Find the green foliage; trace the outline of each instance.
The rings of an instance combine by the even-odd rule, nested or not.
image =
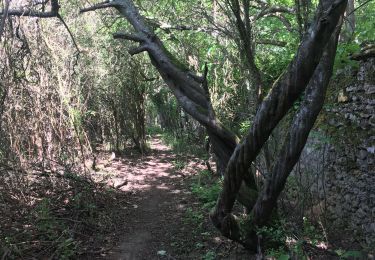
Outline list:
[[[289,255],[283,246],[278,248],[271,248],[266,251],[266,254],[268,258],[280,260],[287,260],[291,259]]]
[[[216,259],[216,255],[215,252],[214,252],[210,250],[210,251],[207,252],[202,258],[202,260],[212,260]]]
[[[65,238],[65,236],[61,236],[58,240],[58,244],[56,252],[56,255],[59,256],[59,259],[72,259],[76,254],[77,242],[72,238]]]
[[[183,138],[177,138],[179,137],[172,135],[174,134],[167,133],[163,133],[161,137],[162,137],[163,142],[165,143],[172,148],[175,153],[180,154],[187,152],[189,145],[187,138],[181,137]]]
[[[267,254],[277,257],[282,254],[286,254],[285,253],[287,249],[285,245],[287,234],[283,227],[284,226],[280,223],[276,222],[271,225],[268,226],[264,226],[258,229],[257,230],[257,234],[262,236],[263,241],[265,241],[265,245]]]
[[[303,217],[303,233],[304,237],[307,237],[310,242],[314,245],[315,245],[319,244],[317,243],[324,240],[324,237],[321,231],[316,228],[308,219],[307,217]]]
[[[271,87],[274,81],[284,72],[288,65],[295,55],[296,50],[299,42],[297,36],[290,36],[286,34],[279,39],[288,43],[285,47],[271,46],[268,45],[260,46],[257,52],[256,60],[257,64],[263,73],[264,79],[267,86]]]
[[[350,59],[350,56],[360,50],[360,48],[359,44],[354,42],[349,42],[351,43],[340,43],[337,48],[337,51],[335,61],[334,71],[345,68],[346,67],[358,68],[358,61],[353,61],[355,60]]]
[[[172,163],[175,169],[178,170],[183,170],[185,168],[186,164],[186,162],[181,160],[177,160],[179,159],[175,160],[172,162]]]
[[[53,239],[57,238],[58,234],[55,232],[57,232],[56,227],[58,224],[56,220],[56,219],[51,216],[50,203],[49,199],[43,199],[37,206],[35,210],[36,212],[36,216],[41,220],[37,222],[37,229],[49,239]]]
[[[76,160],[77,142],[70,142],[71,136],[76,136],[82,151],[88,150],[97,143],[124,148],[128,141],[141,135],[147,117],[148,123],[147,134],[162,134],[162,139],[179,155],[193,154],[207,159],[207,153],[204,149],[205,132],[186,114],[162,81],[156,77],[157,72],[151,65],[146,55],[128,56],[127,51],[132,44],[128,41],[113,41],[112,32],[131,31],[131,25],[124,19],[115,18],[107,12],[94,12],[76,19],[77,1],[61,1],[61,14],[67,22],[81,50],[80,59],[76,60],[75,48],[52,27],[67,31],[62,25],[40,21],[41,29],[37,32],[28,31],[33,27],[25,20],[16,31],[35,36],[20,44],[21,37],[1,42],[10,56],[3,59],[13,66],[0,66],[0,81],[12,87],[14,99],[7,99],[8,110],[1,109],[3,121],[13,114],[18,115],[3,123],[1,135],[11,137],[12,145],[21,144],[16,148],[23,154],[34,149],[35,144],[29,140],[39,135],[43,139],[42,150],[49,150],[55,146],[62,150],[50,158],[63,163],[67,167]],[[215,1],[203,0],[160,1],[138,0],[137,5],[149,24],[166,45],[164,49],[171,60],[182,69],[202,72],[206,62],[209,69],[208,80],[212,103],[220,120],[243,136],[251,126],[252,106],[251,100],[254,89],[239,46],[236,31],[223,10],[213,6]],[[77,174],[66,173],[62,178],[71,185],[68,194],[63,193],[53,199],[65,198],[62,212],[55,212],[54,201],[46,193],[44,198],[36,201],[32,214],[37,219],[36,230],[45,239],[52,242],[58,259],[73,258],[79,244],[68,227],[67,221],[78,223],[76,217],[89,226],[96,226],[99,219],[108,219],[97,202],[98,198],[90,183]],[[294,14],[284,13],[281,19],[272,14],[253,21],[251,33],[255,50],[255,62],[261,72],[266,94],[274,80],[286,69],[287,65],[294,56],[299,43],[299,36],[296,32],[297,22]],[[356,1],[356,7],[366,4],[355,11],[357,29],[349,42],[339,44],[335,64],[336,71],[348,66],[356,68],[358,63],[349,59],[350,55],[358,51],[362,41],[374,41],[375,29],[373,22],[375,1]],[[202,225],[206,211],[214,206],[222,185],[220,179],[214,179],[208,171],[202,171],[192,183],[191,190],[201,203],[198,209],[188,208],[185,219],[198,226]],[[284,242],[287,234],[281,222],[258,230],[271,243],[269,254],[281,259],[285,256]],[[309,239],[313,244],[322,239],[320,231],[305,217],[300,240]],[[335,143],[338,139],[353,142],[354,138],[344,138],[338,134],[328,138],[320,132],[313,132],[312,136],[323,142]],[[295,0],[268,0],[269,4],[294,8]],[[21,98],[26,100],[19,105],[26,108],[25,117],[19,120],[21,112],[14,109]],[[272,40],[286,43],[284,47],[257,43],[263,40]],[[175,170],[182,170],[187,163],[181,159],[176,159],[173,163]],[[186,25],[190,30],[164,29],[163,25]],[[7,235],[3,240],[9,247],[18,242],[14,236]],[[67,220],[59,213],[68,211],[75,212],[73,220]],[[339,132],[347,135],[359,132],[354,126]],[[10,146],[1,142],[0,161],[8,154],[4,147]],[[295,178],[290,177],[287,184],[297,189],[299,184]],[[28,59],[21,49],[37,53]],[[215,254],[209,251],[203,259],[215,259]],[[39,89],[38,85],[49,84],[50,89]],[[250,14],[254,16],[260,12],[251,7]],[[301,103],[299,99],[294,105],[294,110],[298,109]],[[229,34],[216,29],[226,27]],[[298,242],[295,250],[300,251],[302,245]],[[14,34],[5,31],[4,38]],[[342,253],[352,257],[353,251]],[[30,76],[32,69],[38,76]],[[216,12],[216,17],[205,17]],[[53,48],[65,43],[64,48]],[[38,64],[31,62],[43,58]],[[337,128],[324,130],[337,132]],[[50,135],[53,140],[44,142]],[[19,65],[15,57],[21,57]],[[289,24],[291,28],[286,29],[284,24]],[[45,92],[47,99],[40,98]],[[313,0],[311,5],[316,5],[317,0]],[[48,47],[42,43],[49,41]],[[145,76],[154,80],[144,80]],[[51,111],[44,114],[39,111]],[[25,128],[24,122],[30,122]],[[20,129],[25,131],[12,132]],[[35,107],[39,103],[43,105]]]
[[[290,258],[291,257],[287,254],[278,253],[276,258],[278,259],[276,260],[289,260]]]
[[[361,1],[355,1],[355,8],[359,8],[355,11],[356,26],[355,30],[355,34],[353,35],[352,40],[360,43],[366,41],[375,41],[375,30],[374,23],[373,19],[375,11],[375,2],[373,1],[359,0]]]
[[[147,125],[147,129],[146,131],[148,135],[152,136],[159,135],[163,134],[163,130],[158,126],[153,125],[149,125],[148,127]]]
[[[239,131],[241,136],[242,136],[246,135],[249,130],[251,126],[251,124],[250,120],[246,120],[242,122],[241,121]]]
[[[173,152],[177,154],[178,155],[192,155],[205,159],[207,156],[207,152],[203,149],[203,145],[200,145],[196,143],[193,143],[187,132],[185,135],[185,133],[180,136],[177,136],[171,132],[165,131],[161,134],[162,141],[167,145],[172,148]]]
[[[262,236],[262,239],[264,242],[265,249],[268,256],[278,259],[291,259],[289,253],[298,256],[298,259],[307,259],[305,253],[303,249],[303,244],[307,241],[313,245],[316,246],[319,242],[324,241],[324,237],[322,231],[318,230],[305,216],[303,219],[303,225],[301,229],[301,233],[297,241],[287,246],[286,241],[292,237],[296,237],[295,230],[291,230],[290,228],[286,228],[287,224],[286,219],[279,216],[279,219],[266,226],[257,229],[257,234]]]
[[[193,232],[199,232],[202,230],[203,220],[204,222],[204,217],[203,213],[195,210],[191,208],[187,208],[187,209],[184,216],[184,221],[185,223],[193,228]]]
[[[200,172],[191,186],[192,191],[199,199],[203,204],[202,207],[204,209],[211,209],[215,204],[218,196],[221,190],[222,184],[220,180],[213,181],[211,173],[207,170],[204,170]]]
[[[338,249],[334,251],[339,255],[340,259],[363,259],[365,258],[363,253],[359,251],[353,250],[348,250],[348,251],[340,249]]]
[[[221,180],[214,180],[210,172],[206,170],[202,170],[192,181],[191,188],[193,194],[196,195],[201,203],[198,208],[188,208],[185,214],[184,219],[186,223],[193,225],[198,228],[194,232],[198,232],[202,231],[202,226],[204,222],[206,216],[209,210],[211,210],[215,203],[221,189]]]
[[[61,259],[70,259],[76,255],[76,250],[78,243],[71,235],[68,229],[65,229],[64,220],[57,218],[52,211],[51,207],[51,203],[50,199],[46,198],[42,199],[35,209],[35,214],[37,218],[36,227],[37,231],[40,232],[46,241],[52,241],[56,244],[56,248],[55,255]]]

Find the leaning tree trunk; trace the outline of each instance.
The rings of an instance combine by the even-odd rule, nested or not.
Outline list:
[[[145,51],[147,51],[153,64],[169,87],[183,109],[206,128],[213,147],[213,151],[217,157],[219,162],[223,165],[224,170],[230,157],[238,143],[238,139],[236,135],[225,127],[216,117],[212,107],[207,86],[205,77],[200,77],[191,72],[187,69],[180,65],[166,49],[161,41],[146,24],[132,1],[126,0],[117,0],[113,1],[109,1],[87,8],[80,10],[84,12],[110,7],[114,7],[132,24],[135,31],[133,34],[123,33],[115,33],[114,38],[131,40],[139,43],[139,46],[130,50],[129,53],[133,55]]]
[[[147,51],[153,64],[175,96],[183,109],[206,128],[213,146],[213,151],[221,163],[226,166],[224,185],[216,206],[210,217],[216,227],[226,236],[243,244],[250,249],[255,249],[257,244],[255,231],[255,227],[265,224],[275,206],[277,198],[284,185],[286,179],[298,159],[312,125],[320,109],[324,95],[324,90],[330,77],[336,45],[336,38],[327,46],[340,18],[345,10],[347,0],[322,0],[318,8],[315,21],[303,38],[297,53],[284,74],[277,80],[268,95],[261,104],[251,129],[241,144],[238,144],[236,136],[222,125],[216,117],[211,104],[207,86],[206,77],[199,77],[180,66],[178,61],[166,50],[162,42],[148,27],[132,1],[128,0],[113,0],[80,10],[85,12],[103,8],[114,7],[131,23],[135,31],[134,33],[116,33],[113,37],[138,42],[139,46],[129,51],[132,55]],[[274,129],[305,89],[310,82],[306,93],[305,102],[296,116],[271,176],[258,196],[256,184],[253,176],[248,173],[249,168]],[[250,210],[253,217],[250,224],[254,227],[244,235],[240,230],[238,222],[231,212],[236,198]]]
[[[243,243],[248,247],[252,247],[256,245],[256,241],[248,241],[242,238],[239,231],[238,221],[230,214],[242,182],[244,178],[250,179],[245,170],[249,168],[273,130],[290,109],[294,102],[301,94],[310,80],[322,56],[323,51],[338,23],[346,7],[346,0],[331,1],[323,2],[317,9],[321,11],[317,14],[315,21],[302,41],[296,56],[289,66],[286,72],[274,85],[271,91],[262,103],[255,117],[254,122],[250,131],[242,143],[238,145],[228,164],[224,182],[224,186],[214,210],[211,215],[211,218],[216,227],[221,230],[222,234],[232,239]],[[255,187],[255,182],[252,178],[250,186]],[[298,160],[300,153],[296,154]],[[291,164],[291,170],[294,164]],[[256,198],[253,201],[255,204]]]
[[[337,36],[327,45],[346,7],[347,0],[321,0],[315,20],[302,40],[298,52],[285,73],[276,82],[268,95],[261,104],[251,129],[241,144],[238,144],[237,137],[222,125],[216,117],[211,104],[206,79],[195,75],[179,65],[180,64],[165,48],[162,42],[148,27],[132,0],[108,0],[100,4],[80,10],[84,12],[111,7],[116,8],[132,25],[135,32],[131,34],[125,33],[116,33],[114,37],[138,42],[139,46],[129,51],[132,55],[147,51],[152,62],[177,99],[182,108],[206,128],[213,146],[213,151],[222,165],[226,167],[224,185],[216,206],[211,215],[211,219],[217,228],[226,236],[243,244],[248,248],[255,249],[257,244],[255,232],[255,227],[264,225],[268,220],[288,176],[298,158],[305,143],[308,134],[322,105],[325,89],[330,77],[336,45]],[[304,103],[295,117],[271,175],[258,196],[254,179],[248,172],[249,167],[259,153],[275,127],[286,114],[295,101],[302,93],[309,83]],[[251,215],[251,223],[253,227],[244,235],[240,232],[238,221],[231,213],[234,202],[236,198],[248,208],[252,208]],[[61,20],[58,0],[51,0],[51,10],[47,12],[36,12],[29,10],[8,10],[7,15],[42,17],[42,18],[57,17]]]

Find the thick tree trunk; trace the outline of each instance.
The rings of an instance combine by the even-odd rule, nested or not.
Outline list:
[[[337,44],[339,28],[331,38],[326,48],[323,56],[306,90],[304,101],[295,117],[291,125],[285,141],[277,160],[273,168],[271,176],[266,182],[257,200],[252,212],[254,225],[261,226],[265,224],[269,218],[273,209],[275,208],[277,199],[283,189],[287,179],[294,166],[297,162],[307,140],[309,133],[313,126],[319,113],[323,106],[326,92],[332,73]]]
[[[206,128],[212,143],[213,151],[221,163],[225,166],[238,143],[238,138],[234,133],[224,127],[221,122],[217,119],[211,105],[209,94],[203,86],[205,79],[204,77],[199,77],[179,65],[173,57],[165,48],[161,41],[148,27],[132,1],[126,0],[114,0],[116,1],[106,2],[80,11],[82,12],[111,7],[115,7],[132,25],[135,31],[135,34],[119,33],[115,34],[114,37],[138,42],[140,46],[128,51],[132,54],[136,54],[145,51],[147,51],[153,64],[175,96],[183,109]]]
[[[349,42],[353,39],[354,31],[355,33],[356,23],[355,15],[354,10],[355,12],[354,0],[348,0],[348,2],[345,14],[346,14],[346,17],[341,35],[340,37],[341,37],[340,41]]]
[[[247,170],[258,154],[271,133],[278,123],[285,115],[297,98],[301,95],[313,74],[325,47],[346,7],[346,0],[339,1],[327,1],[322,4],[322,11],[318,14],[315,22],[303,40],[296,56],[290,65],[287,71],[274,85],[270,93],[262,103],[260,108],[257,113],[252,127],[249,133],[243,142],[237,147],[228,164],[224,182],[224,186],[214,210],[211,215],[211,219],[216,227],[221,230],[222,234],[232,239],[243,243],[247,246],[254,249],[255,239],[241,238],[238,223],[230,213],[243,180],[247,172]],[[251,180],[250,186],[256,188],[255,180]],[[270,204],[269,208],[274,208],[274,204]],[[260,207],[258,201],[256,207]],[[314,77],[321,76],[315,74]],[[287,162],[289,167],[291,162]]]
[[[132,1],[128,0],[115,0],[81,10],[83,12],[110,7],[114,7],[132,24],[135,34],[121,33],[116,33],[114,37],[139,42],[139,47],[130,50],[131,55],[147,51],[153,64],[175,96],[183,109],[206,128],[213,146],[213,151],[226,168],[223,190],[220,195],[216,206],[210,217],[217,228],[226,236],[243,244],[247,247],[255,250],[257,243],[255,229],[251,228],[245,236],[241,234],[238,222],[231,212],[236,198],[252,211],[254,218],[252,225],[263,225],[269,217],[287,177],[294,165],[294,161],[298,158],[312,124],[319,110],[322,95],[320,87],[314,84],[326,84],[329,78],[334,55],[325,55],[322,61],[320,62],[323,52],[333,33],[346,7],[346,0],[322,0],[318,9],[315,21],[302,41],[297,54],[283,75],[277,80],[269,94],[261,104],[251,129],[242,143],[238,144],[237,137],[217,120],[213,111],[205,79],[196,76],[180,66],[165,48],[160,40],[146,25]],[[259,197],[254,177],[247,172],[249,168],[273,130],[304,90],[313,76],[312,85],[309,89],[318,89],[310,95],[308,91],[306,105],[302,107],[293,124],[277,164],[281,167],[281,173],[277,167],[272,174],[273,179],[266,183],[265,188]],[[311,102],[315,103],[313,107],[309,107]],[[304,126],[298,126],[301,121]]]

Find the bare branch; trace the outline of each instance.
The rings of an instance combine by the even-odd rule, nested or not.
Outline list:
[[[292,32],[296,29],[294,29],[289,21],[283,14],[279,13],[271,13],[269,14],[268,14],[259,18],[259,19],[269,17],[274,17],[280,20],[288,31],[291,32]]]
[[[256,16],[255,20],[257,20],[262,17],[270,14],[281,13],[295,14],[295,10],[291,8],[280,6],[272,6],[264,9]]]
[[[5,0],[5,5],[4,14],[1,18],[0,25],[0,42],[1,40],[5,24],[5,21],[8,15],[9,7],[10,0]]]
[[[324,50],[346,8],[347,0],[320,1],[323,12],[317,9],[318,15],[315,21],[311,26],[311,30],[304,38],[300,45],[295,58],[291,62],[287,70],[274,84],[270,92],[261,104],[257,112],[252,126],[245,139],[237,146],[228,163],[225,176],[223,188],[218,200],[215,208],[210,215],[213,224],[226,236],[234,240],[244,243],[248,248],[252,249],[257,243],[250,238],[243,239],[238,232],[238,223],[230,213],[232,209],[243,180],[245,177],[249,177],[247,171],[274,129],[304,90],[318,65]],[[256,188],[255,180],[249,180],[252,185]]]
[[[346,14],[347,17],[351,15],[351,14],[355,12],[359,9],[366,5],[372,1],[375,1],[373,0],[368,0],[364,2],[357,7],[352,11],[350,13]]]
[[[138,42],[145,42],[146,38],[139,34],[131,34],[120,32],[116,32],[118,33],[114,33],[113,36],[114,39],[121,39],[133,41]]]
[[[72,33],[71,32],[68,26],[65,22],[61,15],[58,12],[57,16],[61,22],[68,32],[68,33],[70,36],[74,45],[78,52],[79,52],[79,48]]]
[[[142,52],[148,51],[148,49],[149,49],[147,45],[142,45],[138,47],[132,48],[128,51],[130,55],[133,55],[131,56],[138,54]]]
[[[101,3],[96,4],[90,7],[80,9],[79,13],[83,13],[91,11],[95,11],[95,10],[108,8],[112,7],[116,7],[120,5],[119,4],[113,1],[110,1],[108,0]]]
[[[287,42],[275,40],[267,39],[258,39],[260,40],[256,40],[257,45],[258,44],[265,45],[272,45],[280,47],[285,47],[287,43]]]

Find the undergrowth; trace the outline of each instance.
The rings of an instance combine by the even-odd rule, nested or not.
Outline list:
[[[206,219],[206,216],[210,210],[214,207],[218,196],[221,189],[221,180],[213,178],[211,173],[207,170],[201,170],[192,180],[190,186],[192,193],[198,198],[199,202],[198,207],[192,208],[191,207],[187,208],[184,221],[189,224],[193,225],[196,228],[194,232],[202,232],[202,226]]]
[[[3,259],[75,259],[105,253],[105,245],[110,241],[116,226],[121,217],[119,217],[121,206],[125,199],[123,194],[109,188],[103,183],[96,183],[87,176],[71,169],[63,169],[59,171],[41,171],[37,169],[31,169],[27,171],[3,165],[0,169],[0,255]]]
[[[197,137],[192,134],[186,134],[176,135],[175,133],[168,131],[164,131],[157,127],[148,128],[148,134],[152,135],[156,135],[160,136],[162,140],[167,146],[171,147],[174,153],[178,155],[193,155],[200,158],[207,158],[207,151],[204,150],[204,144],[201,140],[197,140]]]
[[[220,191],[222,183],[220,179],[213,177],[211,172],[207,170],[202,170],[195,176],[191,179],[190,188],[193,195],[197,198],[199,203],[191,207],[187,207],[184,217],[184,223],[192,228],[192,232],[196,238],[195,245],[196,248],[205,251],[201,257],[202,260],[206,260],[217,259],[216,252],[213,251],[206,247],[207,239],[213,236],[207,227],[207,224],[210,225],[212,224],[207,221],[209,211],[213,208],[215,204]]]

